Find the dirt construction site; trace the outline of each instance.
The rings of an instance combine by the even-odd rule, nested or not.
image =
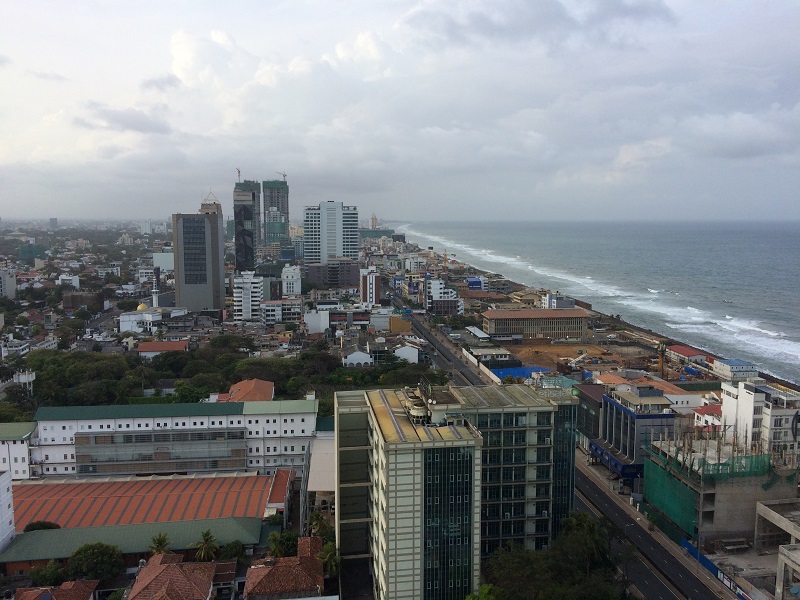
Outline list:
[[[555,344],[551,345],[538,344],[534,345],[518,345],[504,346],[527,366],[535,365],[556,370],[556,363],[566,364],[572,361],[573,366],[591,370],[600,368],[607,369],[613,369],[617,367],[625,367],[646,369],[650,367],[657,354],[653,349],[646,350],[642,347],[633,345],[627,346],[612,344]]]

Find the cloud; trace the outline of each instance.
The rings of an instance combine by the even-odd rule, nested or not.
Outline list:
[[[794,127],[784,110],[760,115],[737,112],[726,114],[710,114],[687,117],[679,126],[679,131],[682,135],[682,145],[691,151],[715,157],[730,158],[750,158],[780,154],[799,149],[800,127],[795,114]]]
[[[89,118],[78,117],[73,120],[74,124],[82,128],[119,131],[132,131],[140,133],[167,134],[171,132],[170,126],[162,119],[148,114],[144,111],[132,108],[124,109],[114,109],[92,101],[88,106]]]
[[[162,76],[145,80],[139,86],[144,90],[153,89],[164,92],[171,88],[178,87],[181,83],[179,78],[172,73]]]
[[[10,58],[4,55],[0,55],[0,67],[10,64],[11,62]]]
[[[36,72],[32,71],[31,74],[35,77],[42,80],[46,81],[61,82],[66,82],[70,80],[63,76],[56,73],[50,72]]]

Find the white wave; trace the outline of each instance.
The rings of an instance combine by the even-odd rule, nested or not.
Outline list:
[[[647,288],[648,290],[648,292],[655,294],[659,293],[659,291],[654,289]]]

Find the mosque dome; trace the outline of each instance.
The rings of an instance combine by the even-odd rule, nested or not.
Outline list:
[[[146,310],[150,308],[147,304],[143,303],[142,303],[138,305],[137,310],[138,311]]]

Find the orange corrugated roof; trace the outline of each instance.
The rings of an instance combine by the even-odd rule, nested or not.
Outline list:
[[[181,341],[170,341],[160,342],[156,341],[146,342],[141,342],[137,348],[138,352],[157,352],[180,351],[187,351],[189,342],[185,340]]]
[[[30,521],[44,520],[58,523],[63,528],[69,528],[164,522],[234,517],[262,517],[270,497],[270,492],[273,487],[273,476],[249,476],[245,477],[198,477],[171,479],[141,479],[107,482],[81,482],[71,483],[14,485],[15,518],[17,530],[21,532]]]
[[[230,387],[228,396],[224,401],[220,395],[219,401],[239,402],[264,401],[271,401],[274,397],[274,382],[257,379],[251,379],[238,382]]]
[[[286,497],[287,489],[292,478],[292,471],[281,469],[276,471],[274,478],[273,485],[269,493],[268,502],[270,504],[279,504],[283,503]]]

